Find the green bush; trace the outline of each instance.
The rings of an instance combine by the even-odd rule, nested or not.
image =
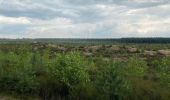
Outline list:
[[[133,57],[129,59],[126,66],[124,68],[124,72],[122,73],[126,73],[127,76],[131,77],[135,77],[139,78],[144,77],[144,76],[146,73],[146,72],[148,69],[147,63],[143,60],[138,57]]]
[[[1,60],[0,71],[1,69],[0,82],[1,80],[0,85],[1,89],[4,89],[10,91],[15,91],[19,93],[31,93],[36,90],[36,80],[34,72],[32,66],[30,62],[31,58],[32,55],[30,54],[26,55],[25,53],[25,57],[21,55],[19,55],[15,54],[11,52],[4,54],[0,53],[1,55],[0,62]]]
[[[90,82],[89,77],[87,71],[87,65],[82,56],[78,53],[58,54],[55,58],[49,59],[48,54],[46,55],[42,55],[38,52],[34,53],[25,52],[23,55],[23,53],[19,54],[18,55],[12,52],[8,53],[6,53],[0,52],[0,86],[1,90],[11,91],[24,94],[33,94],[43,92],[50,92],[47,94],[48,95],[52,95],[50,93],[55,92],[59,93],[57,94],[59,95],[63,95],[58,92],[65,91],[61,89],[67,89],[66,91],[70,92],[79,85],[83,83],[87,83]]]
[[[150,65],[144,60],[137,56],[130,58],[124,61],[119,61],[110,59],[106,60],[102,57],[96,57],[86,58],[77,52],[60,53],[56,54],[49,49],[38,51],[31,50],[27,47],[22,48],[22,47],[17,50],[5,51],[0,51],[0,92],[15,93],[19,95],[39,96],[43,99],[54,100],[58,99],[69,100],[147,100],[154,99],[168,98],[168,96],[170,85],[170,74],[169,70],[170,62],[170,58],[168,57],[157,59],[149,63]],[[149,78],[155,75],[159,80],[154,81]]]
[[[164,57],[158,60],[155,60],[152,62],[156,70],[156,74],[157,76],[160,80],[160,84],[165,87],[168,87],[169,91],[170,89],[170,57]]]
[[[58,92],[61,96],[63,95],[67,96],[71,92],[79,85],[83,83],[88,83],[90,81],[89,78],[86,68],[86,62],[83,58],[79,53],[69,53],[67,54],[58,54],[54,59],[53,58],[49,64],[48,69],[47,76],[48,74],[48,81],[50,81],[52,85],[59,85],[58,87],[54,86],[53,89]],[[48,88],[49,84],[48,82],[46,87]],[[63,93],[63,90],[65,91],[65,93]],[[61,89],[63,89],[62,91]],[[57,88],[54,88],[55,87]]]
[[[86,69],[86,63],[82,56],[79,55],[81,54],[75,53],[70,53],[65,55],[61,54],[58,54],[56,57],[52,62],[51,66],[49,68],[49,72],[52,78],[65,84],[71,88],[75,86],[80,83],[88,82],[89,81],[89,77],[87,72]]]
[[[99,92],[100,94],[100,98],[106,99],[109,100],[118,99],[122,99],[127,96],[124,96],[130,91],[129,87],[127,83],[120,74],[120,72],[122,68],[123,65],[124,67],[124,63],[117,62],[113,61],[111,62],[107,62],[100,60],[99,61],[99,65],[97,65],[98,69],[96,74],[96,78],[95,79],[94,84],[96,88]]]

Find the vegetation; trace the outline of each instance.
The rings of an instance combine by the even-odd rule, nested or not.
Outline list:
[[[19,44],[0,44],[0,93],[4,95],[10,95],[22,100],[24,99],[28,99],[33,100],[34,97],[38,100],[169,100],[170,96],[170,57],[167,55],[161,55],[158,53],[152,56],[143,54],[145,50],[152,50],[156,52],[156,50],[163,49],[158,45],[126,45],[122,44],[116,45],[71,45],[40,43],[31,43]],[[168,49],[169,45],[167,44],[164,49]]]

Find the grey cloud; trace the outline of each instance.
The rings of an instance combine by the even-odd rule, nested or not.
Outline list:
[[[170,15],[169,13],[170,9],[170,0],[4,0],[0,6],[0,16],[4,16],[13,18],[18,17],[24,17],[30,19],[32,23],[32,26],[16,25],[4,25],[0,24],[2,27],[0,29],[1,32],[9,34],[10,33],[25,33],[29,34],[28,27],[30,31],[31,29],[32,34],[37,36],[37,37],[42,35],[42,37],[46,36],[45,34],[49,32],[51,35],[58,36],[62,36],[62,34],[57,35],[57,33],[67,33],[64,37],[70,32],[69,36],[73,35],[79,37],[83,36],[96,37],[112,37],[135,36],[143,36],[141,29],[146,30],[144,35],[149,36],[149,34],[145,34],[153,31],[152,36],[154,32],[161,35],[166,34],[168,30],[166,26],[170,26],[160,21],[169,21]],[[68,27],[63,29],[57,28],[57,22],[54,20],[58,18],[62,18],[70,20]],[[161,31],[156,28],[160,26],[164,29]],[[147,27],[149,22],[152,26],[149,28]],[[51,26],[53,28],[46,29]],[[38,24],[36,23],[41,22]],[[95,27],[93,28],[90,27]]]
[[[115,1],[119,1],[117,3],[121,5],[125,5],[129,7],[136,8],[144,8],[157,6],[162,5],[169,3],[170,3],[170,1],[168,0],[119,0],[121,1],[117,0]]]
[[[36,18],[45,19],[49,19],[57,17],[70,17],[74,16],[74,11],[70,9],[57,7],[57,3],[55,7],[50,7],[50,5],[49,5],[44,2],[40,3],[41,4],[33,3],[29,3],[22,1],[24,2],[20,2],[20,4],[14,3],[10,3],[6,2],[2,3],[2,5],[0,7],[0,14],[5,16],[16,17],[24,16],[25,17]]]
[[[132,8],[130,7],[135,7],[139,8],[143,7],[148,7],[160,5],[169,3],[169,0],[162,0],[158,2],[152,2],[155,0],[144,0],[146,2],[138,2],[139,0],[50,0],[52,1],[46,0],[37,0],[33,1],[29,0],[14,0],[13,2],[9,2],[12,0],[4,0],[1,5],[0,8],[0,14],[5,16],[16,17],[24,16],[27,17],[45,19],[49,19],[57,17],[61,17],[72,18],[78,20],[86,21],[92,19],[91,21],[98,19],[97,17],[102,18],[102,16],[98,15],[97,9],[95,9],[91,8],[97,4],[110,5],[112,6],[113,4],[125,6]]]
[[[170,1],[168,0],[66,0],[64,1],[68,4],[71,4],[76,6],[77,5],[86,5],[101,4],[115,4],[122,5],[130,7],[142,8],[146,7],[150,7],[164,4],[170,3]]]

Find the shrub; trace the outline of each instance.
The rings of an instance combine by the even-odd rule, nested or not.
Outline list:
[[[59,54],[54,58],[50,59],[48,54],[44,53],[42,56],[39,52],[31,53],[27,52],[19,54],[18,55],[12,52],[8,53],[6,53],[0,52],[0,83],[0,87],[3,92],[3,90],[8,91],[12,91],[21,94],[35,94],[42,93],[43,91],[43,95],[48,96],[52,96],[53,94],[61,96],[63,95],[66,96],[78,86],[79,86],[84,83],[88,83],[90,81],[89,78],[87,71],[87,65],[88,65],[82,56],[78,53]],[[69,92],[64,95],[63,91],[64,92]]]
[[[86,62],[82,56],[78,53],[75,53],[71,52],[73,53],[64,54],[60,54],[56,55],[56,57],[50,60],[49,64],[46,66],[48,67],[47,71],[47,75],[44,79],[43,77],[43,81],[45,80],[46,82],[41,83],[43,84],[42,89],[44,92],[49,93],[47,94],[48,96],[50,92],[51,94],[52,92],[53,96],[57,96],[56,95],[60,97],[61,96],[68,97],[69,93],[71,93],[77,86],[82,84],[83,83],[88,83],[89,81],[89,77],[86,69],[87,65]]]
[[[170,90],[170,57],[164,57],[159,60],[155,60],[152,62],[156,70],[156,74],[157,76],[160,80],[160,84],[165,87],[168,87]]]
[[[122,73],[126,74],[126,76],[131,77],[135,77],[140,78],[144,76],[145,75],[148,68],[147,63],[138,57],[133,57],[129,59],[126,66],[124,67],[124,71]]]
[[[109,100],[118,99],[123,99],[128,92],[129,90],[130,92],[129,85],[130,84],[127,84],[126,80],[124,80],[122,76],[120,74],[121,69],[124,65],[123,63],[115,62],[116,61],[110,62],[103,62],[103,65],[101,62],[103,61],[100,61],[100,65],[98,67],[101,69],[98,69],[95,82],[94,83],[97,89],[100,93],[101,98]]]

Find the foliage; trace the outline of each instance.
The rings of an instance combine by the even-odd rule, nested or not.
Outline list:
[[[88,74],[87,73],[86,68],[86,64],[84,61],[83,57],[79,56],[81,55],[77,53],[61,54],[57,55],[55,58],[51,59],[46,59],[48,58],[47,56],[49,55],[41,55],[41,54],[37,52],[35,53],[24,52],[26,53],[22,54],[22,53],[18,55],[12,52],[8,53],[6,53],[0,52],[0,81],[0,87],[2,91],[11,91],[24,94],[37,94],[41,92],[46,92],[46,91],[50,93],[55,91],[55,89],[59,90],[60,86],[62,86],[70,91],[80,84],[89,82]],[[54,90],[51,90],[51,85],[55,86],[53,88]],[[45,95],[49,95],[47,94],[42,94]]]
[[[54,49],[46,48],[40,45],[40,47],[45,49],[34,49],[37,47],[27,45],[25,46],[9,46],[0,50],[0,92],[6,92],[10,94],[14,93],[19,95],[38,96],[44,100],[57,100],[55,99],[64,100],[161,100],[165,100],[170,97],[170,72],[169,68],[170,64],[170,57],[167,57],[151,59],[150,58],[144,59],[138,55],[134,55],[130,57],[131,55],[127,53],[126,47],[122,47],[123,51],[119,51],[115,53],[111,51],[107,52],[107,50],[105,50],[111,46],[101,46],[102,49],[93,53],[100,54],[97,56],[84,57],[82,53],[72,50],[65,52],[59,52]],[[118,60],[112,59],[111,57],[116,55],[120,55],[124,57],[128,57],[128,59],[122,60]],[[108,59],[103,57],[110,57]]]
[[[121,63],[117,62],[107,62],[102,65],[97,73],[95,83],[96,87],[98,90],[102,95],[105,99],[110,100],[117,99],[121,99],[125,98],[130,91],[129,84],[127,84],[127,80],[124,80],[121,74],[120,73],[122,66],[125,66]],[[108,66],[105,66],[106,65]]]
[[[155,69],[157,77],[160,79],[160,84],[161,82],[162,86],[164,86],[170,89],[170,57],[164,57],[158,60],[154,60],[153,62],[153,66],[154,64],[156,71]]]

